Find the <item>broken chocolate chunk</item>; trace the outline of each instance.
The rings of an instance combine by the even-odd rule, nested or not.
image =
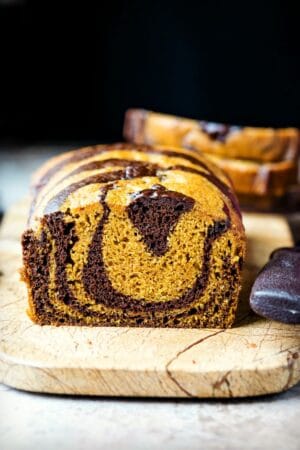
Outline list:
[[[266,318],[290,324],[300,324],[300,247],[293,248],[283,248],[275,250],[270,256],[270,260],[263,268],[258,275],[252,289],[250,297],[250,304],[252,309],[258,314]]]

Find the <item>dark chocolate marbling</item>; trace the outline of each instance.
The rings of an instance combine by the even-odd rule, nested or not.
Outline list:
[[[242,127],[236,126],[232,126],[224,124],[216,123],[212,122],[200,121],[199,123],[202,130],[204,132],[213,140],[216,140],[221,142],[225,142],[229,134],[241,130]]]
[[[174,228],[182,214],[189,211],[194,207],[195,200],[178,192],[168,190],[164,187],[160,185],[156,185],[149,189],[144,190],[135,195],[133,201],[128,205],[127,209],[128,215],[134,225],[139,231],[143,237],[144,241],[151,253],[157,256],[161,256],[166,253],[168,246],[168,238],[171,231]]]

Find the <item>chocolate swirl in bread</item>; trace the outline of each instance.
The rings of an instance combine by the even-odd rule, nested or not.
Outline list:
[[[23,276],[28,285],[30,317],[36,322],[42,324],[122,325],[127,326],[228,327],[234,320],[240,286],[240,274],[245,248],[245,238],[237,202],[227,178],[209,162],[187,150],[117,144],[110,146],[96,146],[74,151],[54,159],[45,165],[36,176],[33,188],[34,194],[28,230],[23,234]]]

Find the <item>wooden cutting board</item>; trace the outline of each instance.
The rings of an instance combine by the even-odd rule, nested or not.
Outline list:
[[[255,274],[267,260],[270,253],[276,247],[292,245],[291,233],[284,218],[277,215],[245,214],[244,218],[248,239],[248,255],[245,270],[241,305],[236,325],[230,330],[202,329],[99,328],[38,326],[32,323],[25,313],[27,301],[25,286],[19,280],[18,269],[21,265],[19,237],[24,225],[28,206],[27,201],[13,207],[4,219],[0,236],[0,381],[8,385],[25,390],[50,393],[113,396],[190,397],[230,397],[251,396],[283,391],[300,381],[300,326],[285,325],[259,318],[249,311],[248,303],[249,291]]]

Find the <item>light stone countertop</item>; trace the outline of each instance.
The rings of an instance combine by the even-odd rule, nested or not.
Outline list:
[[[57,396],[34,394],[18,391],[0,384],[0,450],[50,450],[133,449],[185,449],[189,450],[198,449],[269,449],[300,450],[300,383],[286,393],[260,398],[236,400],[180,400],[100,398]],[[75,146],[66,144],[65,146],[5,147],[0,148],[0,192],[2,207],[6,208],[13,202],[24,196],[27,191],[30,172],[52,154]]]
[[[31,450],[35,449],[46,450],[86,450],[95,449],[128,450],[143,449],[168,450],[221,449],[240,450],[245,449],[300,450],[300,429],[299,425],[300,403],[300,384],[286,393],[262,398],[230,401],[202,400],[115,399],[42,395],[17,391],[0,385],[0,448],[4,450]]]

